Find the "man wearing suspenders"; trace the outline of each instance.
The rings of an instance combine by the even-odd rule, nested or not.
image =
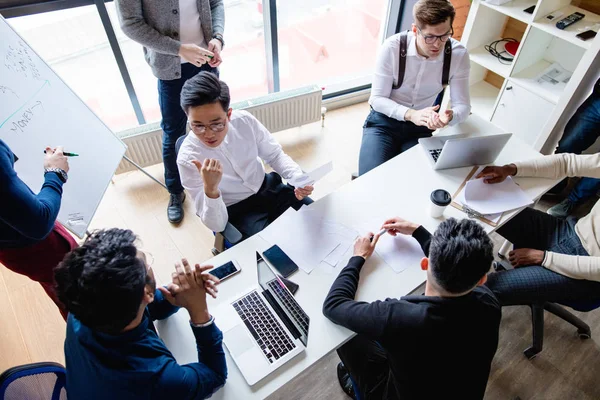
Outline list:
[[[469,81],[470,62],[467,50],[459,41],[451,38],[453,31],[452,25],[455,14],[454,6],[447,0],[419,0],[413,7],[414,22],[411,30],[394,35],[385,41],[378,55],[369,103],[372,109],[365,122],[359,160],[359,175],[363,174],[416,145],[419,138],[431,136],[432,132],[447,125],[455,125],[465,120],[470,112]],[[441,112],[440,105],[444,90],[449,84],[451,108]]]

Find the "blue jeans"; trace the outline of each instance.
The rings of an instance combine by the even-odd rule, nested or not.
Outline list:
[[[205,64],[201,67],[197,67],[189,63],[185,63],[181,65],[181,78],[173,80],[158,80],[158,84],[159,104],[162,116],[161,127],[163,131],[163,158],[165,183],[170,194],[179,194],[183,192],[183,187],[181,183],[177,163],[177,155],[175,151],[175,144],[178,138],[182,136],[186,133],[186,129],[187,117],[180,104],[180,98],[182,87],[186,81],[202,71],[206,71],[213,72],[218,75],[218,70]]]
[[[566,125],[563,136],[559,142],[556,153],[571,153],[580,154],[594,144],[594,143],[600,135],[600,94],[594,93],[578,108],[576,112]],[[568,199],[574,203],[578,203],[594,196],[600,189],[600,179],[590,178],[582,178],[569,194]]]
[[[490,274],[486,285],[492,290],[503,306],[516,305],[525,305],[544,302],[552,302],[564,304],[596,302],[600,301],[600,282],[591,281],[580,279],[573,279],[540,266],[528,266]],[[500,228],[496,232],[512,243],[515,248],[529,248],[570,255],[589,256],[575,231],[576,219],[570,218],[563,220],[531,208],[526,208]]]
[[[433,131],[425,127],[416,125],[411,122],[396,120],[374,110],[371,111],[367,118],[363,127],[363,135],[359,158],[359,176],[365,173],[418,144],[418,139],[431,136]]]

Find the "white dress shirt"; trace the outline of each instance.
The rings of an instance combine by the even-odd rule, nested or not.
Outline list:
[[[402,122],[409,108],[417,110],[432,106],[437,96],[443,88],[442,84],[443,60],[444,54],[443,50],[434,58],[426,58],[417,53],[415,34],[409,31],[407,41],[407,53],[405,74],[402,85],[394,91],[393,86],[398,78],[400,34],[392,36],[385,40],[378,54],[369,103],[374,110]],[[452,44],[452,57],[449,77],[450,97],[454,114],[450,125],[455,125],[465,120],[470,112],[469,80],[470,62],[467,50],[460,42],[454,39],[450,39]]]
[[[207,44],[205,40],[201,25],[200,13],[199,13],[197,0],[179,0],[180,31],[179,36],[180,42],[183,44],[194,44],[207,49]],[[189,62],[181,58],[181,63]]]
[[[193,199],[197,214],[208,228],[216,232],[224,231],[228,218],[227,207],[246,199],[259,191],[265,177],[265,171],[261,158],[284,178],[288,179],[302,174],[301,168],[283,151],[281,146],[264,126],[256,118],[246,111],[233,111],[226,136],[221,144],[215,148],[208,147],[192,132],[188,133],[179,151],[177,161],[182,184]],[[191,161],[195,160],[202,162],[207,158],[219,160],[222,164],[223,174],[219,186],[219,197],[215,199],[207,197],[204,191],[202,177],[197,168]]]

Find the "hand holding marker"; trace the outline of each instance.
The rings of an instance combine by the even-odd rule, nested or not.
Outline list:
[[[67,157],[75,157],[79,156],[79,154],[68,152],[63,152],[63,155]],[[44,150],[44,154],[46,154],[46,150]]]

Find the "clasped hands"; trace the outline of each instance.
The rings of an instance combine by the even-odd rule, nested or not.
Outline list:
[[[186,258],[175,264],[175,271],[171,274],[172,281],[165,287],[159,287],[159,289],[167,301],[173,305],[188,309],[192,323],[199,324],[208,322],[210,318],[206,301],[206,293],[216,299],[218,291],[217,285],[221,282],[218,278],[206,272],[214,267],[212,266],[201,266],[197,264],[192,268]]]
[[[433,130],[440,129],[448,125],[453,118],[453,110],[450,109],[446,110],[442,113],[437,113],[441,106],[437,105],[432,107],[427,107],[420,110],[408,110],[405,115],[405,119],[412,122],[418,126],[425,126],[429,129]]]

